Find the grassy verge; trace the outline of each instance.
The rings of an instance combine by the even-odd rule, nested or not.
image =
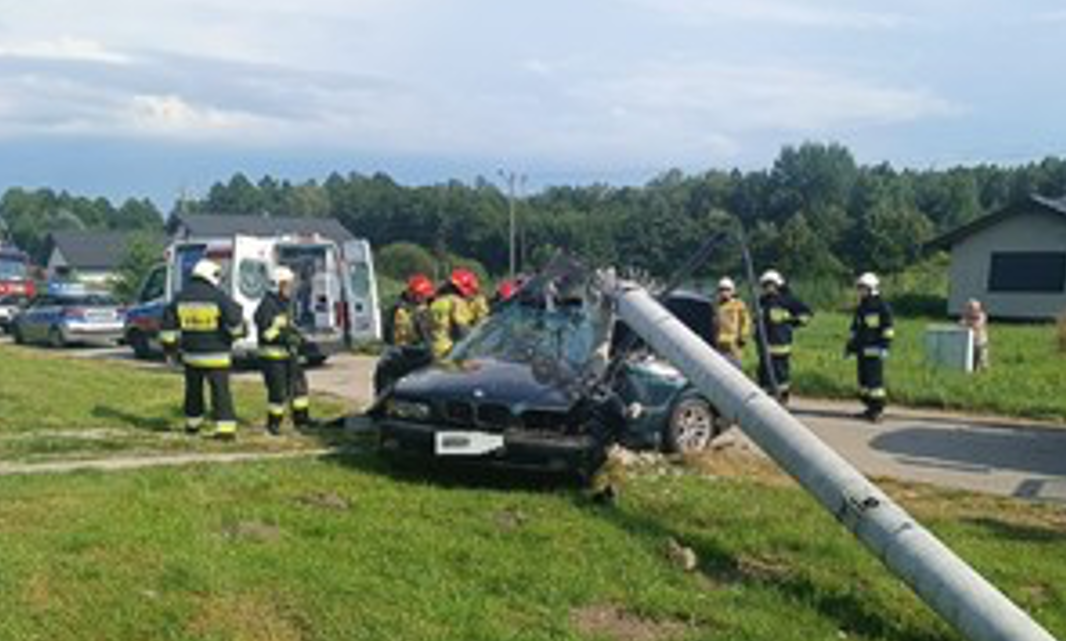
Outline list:
[[[468,488],[390,472],[372,457],[357,457],[328,461],[292,461],[103,475],[95,474],[0,479],[0,612],[0,639],[338,639],[767,639],[772,641],[846,638],[926,641],[957,638],[799,490],[776,474],[746,472],[707,477],[690,473],[646,476],[633,480],[617,509],[592,507],[571,490],[489,486]],[[1066,558],[1054,552],[1066,544],[1066,522],[1059,508],[895,485],[891,490],[969,560],[1055,633],[1066,636]],[[697,551],[697,571],[685,572],[666,553],[671,538]]]
[[[1043,419],[1066,420],[1066,355],[1058,350],[1054,325],[995,325],[991,328],[992,368],[988,371],[970,375],[929,367],[924,358],[924,334],[927,326],[937,321],[926,319],[899,319],[896,340],[886,369],[891,402],[903,405],[972,411]],[[833,398],[855,398],[855,359],[845,360],[842,355],[851,317],[841,313],[823,312],[816,315],[811,326],[799,332],[793,366],[794,387],[800,395]]]
[[[178,372],[161,368],[143,368],[71,357],[36,349],[0,346],[0,460],[34,460],[102,456],[118,452],[177,451],[207,451],[232,449],[233,445],[214,443],[205,439],[190,439],[181,434],[183,382]],[[265,392],[260,384],[235,381],[233,387],[243,429],[241,449],[274,450],[310,447],[316,444],[315,440],[298,438],[270,439],[262,436],[260,427],[265,413]],[[343,412],[342,404],[332,399],[315,398],[320,414],[336,416]]]

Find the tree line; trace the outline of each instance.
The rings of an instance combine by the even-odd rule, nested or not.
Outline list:
[[[860,165],[842,144],[807,143],[784,147],[769,169],[749,171],[712,169],[695,175],[672,168],[640,186],[613,186],[605,184],[551,186],[516,202],[521,265],[533,269],[558,249],[566,249],[596,264],[613,264],[661,276],[669,273],[711,233],[741,224],[757,261],[799,276],[845,278],[868,268],[891,274],[919,259],[924,243],[937,235],[1035,193],[1055,197],[1066,194],[1066,160],[1054,157],[1010,168],[990,164],[946,169],[897,169],[888,164]],[[412,243],[439,257],[460,256],[478,260],[490,273],[503,274],[508,269],[508,197],[501,187],[484,178],[419,186],[403,186],[385,174],[333,173],[324,180],[295,183],[266,176],[255,182],[240,173],[213,185],[203,197],[180,201],[174,209],[192,213],[332,216],[379,248],[398,242]],[[45,190],[31,191],[12,189],[0,201],[0,212],[16,241],[31,251],[40,245],[42,233],[71,224],[91,228],[142,228],[160,225],[162,218],[149,201],[131,200],[116,208],[103,199],[78,198]],[[738,252],[735,244],[724,246],[707,271],[737,268]]]

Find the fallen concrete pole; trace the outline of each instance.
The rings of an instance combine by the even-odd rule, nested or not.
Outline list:
[[[1056,641],[1048,632],[962,560],[800,422],[666,310],[643,288],[607,277],[599,287],[614,304],[619,317],[656,352],[680,370],[728,418],[735,421],[748,436],[794,478],[937,613],[971,641]]]

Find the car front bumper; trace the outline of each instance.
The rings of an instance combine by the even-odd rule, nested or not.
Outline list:
[[[438,455],[436,451],[436,439],[438,434],[456,431],[469,431],[391,418],[375,420],[380,432],[380,447],[385,452],[408,454],[431,458],[444,462],[479,465],[560,473],[590,471],[599,465],[603,455],[603,448],[593,437],[586,435],[565,435],[556,433],[521,430],[510,430],[503,432],[503,446],[487,454],[473,455]]]

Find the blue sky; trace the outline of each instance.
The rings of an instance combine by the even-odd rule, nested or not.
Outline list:
[[[0,188],[48,186],[115,198],[149,196],[166,210],[182,190],[196,195],[237,171],[302,180],[335,171],[388,172],[407,184],[494,176],[501,166],[527,174],[531,185],[592,182],[641,182],[666,169],[755,168],[769,166],[781,146],[809,139],[847,143],[859,160],[925,168],[984,162],[1013,164],[1066,153],[1066,84],[1061,81],[1061,43],[1066,32],[1066,3],[1049,0],[899,0],[891,2],[827,0],[269,0],[241,3],[218,0],[0,0]]]

